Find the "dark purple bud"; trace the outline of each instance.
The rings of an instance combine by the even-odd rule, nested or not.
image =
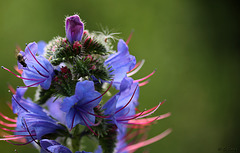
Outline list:
[[[75,42],[73,41],[80,41],[82,38],[83,33],[84,29],[84,25],[82,21],[81,23],[80,17],[77,15],[72,15],[74,16],[67,17],[66,20],[65,24],[66,36],[69,42],[72,44]]]

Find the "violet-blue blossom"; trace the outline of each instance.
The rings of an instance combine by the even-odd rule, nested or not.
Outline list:
[[[24,67],[23,70],[22,77],[23,81],[27,87],[35,87],[39,85],[44,89],[46,90],[49,89],[54,74],[54,70],[53,67],[49,61],[44,57],[40,55],[41,56],[36,56],[37,50],[38,52],[38,47],[36,43],[34,42],[27,45],[25,51],[24,56],[27,60],[25,61],[27,65],[27,67]]]
[[[82,38],[84,27],[84,25],[82,21],[81,21],[79,16],[77,15],[72,15],[74,16],[67,17],[66,20],[65,26],[66,36],[69,42],[72,44],[75,42],[73,41],[80,41]]]
[[[101,100],[102,98],[100,93],[96,91],[95,92],[94,84],[92,81],[88,81],[86,80],[82,82],[78,82],[76,85],[75,91],[75,95],[71,96],[72,97],[67,97],[63,99],[63,103],[61,105],[61,110],[67,113],[66,118],[68,128],[72,128],[76,126],[77,124],[86,125],[90,124],[90,125],[95,123],[95,116],[91,114],[94,114],[93,108],[96,107]]]

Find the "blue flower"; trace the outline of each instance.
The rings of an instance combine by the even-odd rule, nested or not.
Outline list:
[[[41,149],[41,153],[50,153],[47,151],[50,151],[52,153],[73,153],[68,148],[53,140],[44,139],[40,141]],[[89,153],[91,152],[79,151],[74,152],[77,153]]]
[[[35,87],[39,85],[44,89],[46,90],[49,89],[54,74],[54,70],[52,65],[51,64],[47,59],[40,55],[41,56],[36,56],[36,54],[38,51],[38,45],[34,42],[29,44],[28,44],[25,50],[25,52],[21,52],[24,58],[26,59],[25,62],[27,66],[25,67],[20,67],[23,69],[22,78],[24,82],[27,87]]]
[[[80,41],[82,38],[84,27],[83,21],[82,23],[80,19],[80,17],[78,15],[74,15],[66,18],[65,26],[66,36],[69,42],[72,44],[75,42],[73,41]]]
[[[75,91],[75,95],[71,96],[72,97],[67,97],[63,99],[63,103],[61,105],[61,110],[67,113],[66,120],[68,128],[72,128],[79,124],[88,126],[87,122],[92,125],[95,123],[95,119],[94,112],[93,108],[97,106],[101,100],[101,95],[99,92],[95,91],[94,85],[95,84],[91,81],[86,80],[82,82],[78,82],[76,85]]]
[[[108,58],[105,62],[104,64],[109,68],[110,68],[110,71],[113,71],[109,74],[112,75],[113,75],[113,81],[114,79],[113,86],[115,86],[119,91],[121,81],[126,77],[127,73],[128,72],[133,69],[136,64],[136,60],[135,57],[129,54],[128,47],[126,43],[121,39],[120,39],[117,46],[118,52],[111,55]]]

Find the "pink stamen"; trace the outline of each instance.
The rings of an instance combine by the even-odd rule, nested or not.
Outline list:
[[[130,41],[132,37],[134,31],[132,30],[126,42],[127,46]]]
[[[10,70],[2,66],[2,69],[6,70],[11,73],[15,76],[21,79],[25,80],[38,81],[43,79],[34,79],[24,78],[14,73]]]
[[[26,137],[28,136],[15,136],[15,137],[1,138],[0,137],[0,141],[3,140],[14,140],[21,139]]]
[[[84,118],[82,116],[82,112],[80,116],[81,117],[85,124],[89,129],[93,134],[94,132],[94,135],[98,136],[98,134],[96,134],[86,122]]]
[[[127,75],[128,77],[133,75],[139,71],[142,67],[145,62],[144,58],[142,61],[140,61],[138,65],[133,68],[130,72],[127,72]]]
[[[144,111],[142,112],[137,115],[130,116],[128,116],[132,118],[128,118],[117,120],[120,121],[126,121],[138,118],[140,116],[144,113]]]
[[[155,142],[160,140],[165,137],[169,134],[170,134],[172,130],[170,129],[167,130],[160,134],[152,138],[145,141],[140,142],[136,144],[128,146],[123,149],[123,151],[130,151],[143,147]]]
[[[128,124],[133,124],[144,125],[148,125],[148,124],[158,120],[166,118],[170,116],[171,114],[172,113],[168,113],[158,116],[144,119],[130,120],[129,119]]]
[[[0,127],[0,129],[5,130],[3,131],[13,132],[17,132],[19,131],[13,130],[11,130],[6,128]]]
[[[134,83],[146,80],[147,79],[153,75],[156,71],[155,69],[154,71],[145,77],[137,80],[134,80],[133,83]]]
[[[8,127],[17,127],[17,125],[15,124],[9,124],[4,122],[0,120],[0,125],[2,125]]]
[[[127,107],[127,106],[131,101],[133,98],[138,87],[137,85],[130,99],[126,105],[117,111],[116,110],[115,114]]]
[[[134,70],[140,65],[142,61],[138,62],[134,67],[134,68],[127,72],[128,73]]]
[[[31,54],[35,60],[45,71],[49,73],[49,71],[39,62],[33,54],[27,44],[27,47]]]
[[[161,102],[156,106],[146,111],[140,116],[137,118],[142,118],[150,115],[154,113],[165,101]],[[150,113],[149,114],[149,112],[150,112]]]
[[[146,81],[141,83],[139,83],[139,85],[140,87],[145,85],[149,83],[149,80]]]
[[[0,112],[0,116],[6,120],[11,122],[15,122],[16,124],[17,120],[13,119],[12,119],[4,115]]]
[[[84,105],[88,104],[100,98],[107,93],[107,91],[111,88],[113,81],[114,80],[112,80],[107,90],[102,94],[98,97],[90,101],[83,104]]]

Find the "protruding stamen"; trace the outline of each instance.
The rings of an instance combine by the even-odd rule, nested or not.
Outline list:
[[[148,124],[158,120],[166,118],[170,116],[171,114],[172,113],[167,113],[159,116],[148,118],[142,119],[130,120],[129,119],[128,124],[133,124],[144,125],[148,125]]]
[[[17,120],[13,119],[12,119],[4,115],[0,112],[0,116],[6,120],[11,122],[15,122],[16,124]]]
[[[115,112],[115,114],[127,107],[127,106],[131,101],[133,98],[138,87],[137,85],[130,99],[127,104],[120,109]]]
[[[162,101],[164,102],[161,102],[156,106],[146,111],[140,116],[139,115],[138,119],[141,118],[148,116],[154,113],[166,100]],[[150,113],[149,114],[149,112],[150,112]]]
[[[165,137],[169,134],[170,134],[172,130],[171,129],[167,129],[167,130],[160,134],[152,138],[145,141],[143,141],[133,145],[130,145],[124,148],[123,151],[129,151],[129,152],[136,149],[143,147],[155,142],[160,140]]]
[[[36,81],[43,80],[41,79],[34,79],[24,78],[16,74],[10,70],[2,66],[2,69],[6,70],[11,73],[15,76],[19,78],[25,80]]]
[[[9,144],[20,146],[29,144],[33,142],[33,140],[30,141],[25,143],[20,143],[22,144],[18,143],[18,144],[11,142],[7,140],[5,141],[9,143],[11,143]],[[16,150],[14,151],[17,153],[18,153]]]
[[[17,127],[17,125],[16,124],[12,124],[6,123],[0,120],[0,125],[2,125],[8,127]]]
[[[146,81],[145,81],[141,83],[139,83],[139,85],[140,87],[145,85],[149,83],[149,80],[148,80]]]
[[[134,83],[146,80],[147,79],[153,75],[156,71],[156,68],[154,71],[145,77],[137,80],[132,81],[134,82]]]
[[[128,45],[132,37],[134,30],[132,30],[126,42],[127,46]]]
[[[138,63],[136,65],[133,69],[128,72],[127,73],[127,77],[129,77],[133,75],[139,71],[145,62],[144,58],[143,60],[142,60]]]

